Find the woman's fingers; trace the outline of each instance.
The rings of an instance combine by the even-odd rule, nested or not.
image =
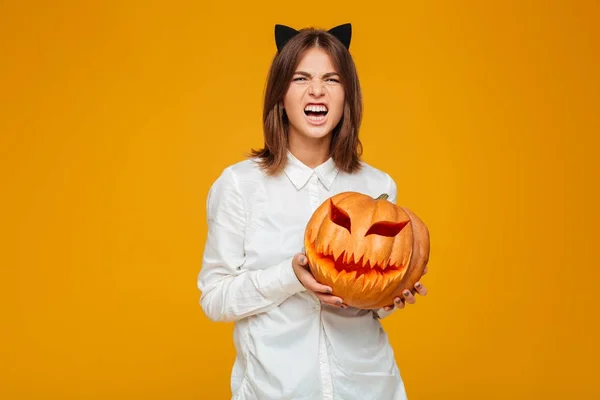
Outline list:
[[[343,299],[337,296],[332,295],[332,288],[326,285],[319,283],[314,277],[308,268],[307,263],[307,257],[303,254],[299,253],[294,258],[293,262],[295,271],[298,278],[306,289],[313,292],[319,299],[322,302],[333,306],[346,308],[347,306],[343,303]]]
[[[424,296],[427,294],[427,289],[424,285],[418,282],[414,286],[414,291],[411,291],[407,289],[402,292],[402,295],[394,298],[394,305],[384,307],[384,311],[390,311],[395,307],[399,309],[404,308],[406,304],[412,304],[416,303],[416,298],[414,295],[414,293]]]
[[[343,303],[343,299],[337,296],[326,294],[316,293],[317,296],[321,302],[337,307],[339,307],[346,308],[347,306]]]
[[[408,304],[414,304],[416,301],[416,299],[410,290],[404,290],[402,294],[403,296],[404,302]]]
[[[303,284],[307,289],[316,293],[330,293],[333,291],[329,286],[319,283],[309,271],[305,269],[299,270],[299,278]]]
[[[321,293],[328,294],[332,292],[332,289],[328,286],[319,283],[312,277],[313,282],[309,283],[310,287],[309,289],[316,293]]]
[[[295,264],[295,266],[306,268],[308,263],[307,257],[303,254],[301,253],[297,253],[294,257],[292,261],[293,264]]]
[[[329,286],[318,283],[312,275],[311,273],[310,276],[307,280],[307,289],[311,290],[318,297],[321,302],[335,306],[340,307],[346,307],[343,303],[343,299],[339,297],[332,294],[332,290]]]
[[[424,296],[427,294],[427,289],[424,285],[419,282],[417,282],[414,286],[416,290],[419,295]]]
[[[403,309],[405,306],[404,300],[400,297],[397,297],[394,299],[395,307],[399,309]]]

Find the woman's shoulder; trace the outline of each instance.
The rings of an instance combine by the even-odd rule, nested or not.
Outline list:
[[[257,177],[261,175],[261,172],[258,164],[255,160],[251,158],[247,158],[236,162],[232,164],[225,166],[222,173],[232,174],[237,177],[245,178],[250,177]]]
[[[394,180],[389,173],[373,165],[361,160],[361,168],[357,171],[351,174],[361,179],[367,179],[379,181],[387,183]]]
[[[222,168],[212,186],[238,186],[243,183],[256,182],[260,180],[264,175],[264,174],[257,162],[253,159],[246,159],[230,164]]]
[[[350,186],[357,189],[355,190],[370,194],[375,197],[383,193],[388,194],[390,201],[394,202],[397,194],[397,186],[393,177],[388,173],[382,169],[375,166],[364,161],[361,161],[361,168],[357,171],[346,175],[347,179],[350,180]]]
[[[252,192],[252,188],[256,188],[261,176],[261,172],[259,167],[252,159],[245,159],[229,165],[223,166],[208,189],[207,202],[211,215],[217,212],[216,207],[243,208],[244,199]]]

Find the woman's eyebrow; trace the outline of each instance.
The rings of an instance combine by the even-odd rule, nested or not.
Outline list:
[[[325,73],[322,77],[324,79],[333,76],[339,76],[339,73],[335,72],[327,72],[329,73]],[[309,77],[311,77],[311,74],[307,72],[303,71],[296,71],[295,74],[304,76]]]

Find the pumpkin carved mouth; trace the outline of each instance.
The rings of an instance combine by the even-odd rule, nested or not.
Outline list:
[[[344,250],[336,260],[332,255],[321,255],[322,257],[330,259],[334,264],[334,268],[339,272],[345,271],[348,273],[355,271],[357,272],[357,277],[364,274],[375,273],[382,274],[400,270],[402,267],[387,263],[372,263],[368,260],[365,261],[364,255],[357,260],[355,260],[353,255],[348,256]]]
[[[314,245],[308,249],[309,259],[313,259],[315,268],[318,268],[322,275],[328,278],[327,280],[333,283],[343,281],[358,290],[368,290],[376,285],[385,287],[403,276],[406,268],[402,265],[397,265],[386,262],[373,262],[369,260],[364,256],[359,256],[343,251],[337,256],[327,249],[323,251],[316,251]]]

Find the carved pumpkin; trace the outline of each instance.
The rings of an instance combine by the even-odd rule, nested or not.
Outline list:
[[[419,280],[428,261],[430,244],[428,229],[421,220],[408,209],[398,206],[387,200],[388,195],[384,194],[376,199],[360,193],[352,192],[342,192],[328,199],[314,212],[306,227],[304,242],[310,270],[317,281],[331,287],[334,295],[340,296],[348,306],[365,309],[374,309],[393,304],[393,299],[407,289],[412,290],[415,283]]]

